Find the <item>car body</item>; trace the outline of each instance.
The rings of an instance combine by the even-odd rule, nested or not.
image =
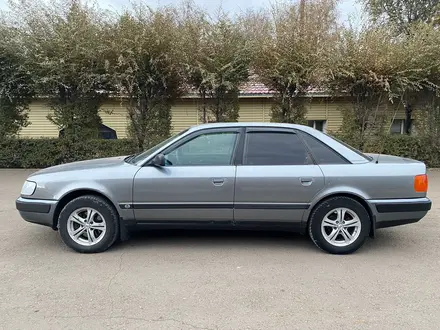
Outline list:
[[[35,172],[26,180],[16,206],[23,219],[59,230],[64,242],[78,252],[102,252],[134,228],[194,228],[277,229],[308,233],[317,246],[331,253],[349,253],[357,250],[368,236],[373,237],[376,229],[417,222],[425,216],[432,206],[427,196],[427,183],[426,167],[423,162],[389,155],[364,154],[332,137],[307,126],[271,123],[215,123],[196,126],[185,130],[141,154],[84,161],[55,166]]]

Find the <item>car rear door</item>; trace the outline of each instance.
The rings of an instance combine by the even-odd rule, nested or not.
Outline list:
[[[197,131],[179,141],[163,152],[166,160],[166,165],[162,167],[144,166],[137,173],[134,179],[133,202],[134,213],[137,221],[144,224],[153,223],[163,224],[172,223],[233,223],[233,202],[236,167],[233,163],[234,153],[239,140],[240,128],[226,128],[224,129],[210,129]]]
[[[265,224],[300,225],[304,211],[308,208],[312,199],[324,186],[324,178],[320,167],[313,162],[303,141],[292,129],[276,128],[251,128],[246,128],[242,160],[237,168],[236,184],[235,189],[234,219],[237,225],[260,225]]]

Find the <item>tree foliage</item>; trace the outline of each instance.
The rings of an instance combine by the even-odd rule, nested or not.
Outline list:
[[[334,60],[330,74],[329,85],[334,95],[346,93],[350,95],[352,103],[351,107],[345,110],[350,112],[352,125],[343,125],[344,129],[352,128],[357,135],[361,147],[368,136],[379,136],[384,133],[388,132],[390,120],[395,116],[398,107],[404,106],[411,97],[420,96],[429,91],[435,94],[438,90],[438,79],[436,78],[438,70],[438,33],[432,26],[416,25],[411,28],[408,34],[397,36],[390,26],[372,26],[366,27],[359,32],[352,30],[346,30],[342,33],[334,53]]]
[[[12,12],[15,16],[14,24],[17,29],[16,37],[20,39],[22,48],[28,59],[35,77],[40,95],[48,97],[52,112],[48,117],[60,130],[64,129],[65,136],[70,137],[78,136],[80,139],[97,136],[99,123],[102,122],[98,113],[109,89],[108,80],[105,70],[105,57],[106,51],[102,40],[105,17],[104,13],[93,7],[85,5],[78,0],[55,0],[49,3],[26,0],[12,3]]]
[[[388,28],[390,27],[395,31],[396,35],[405,35],[413,38],[415,33],[419,32],[423,33],[427,31],[418,31],[421,26],[432,28],[440,23],[440,0],[363,0],[366,9],[372,17],[373,21]],[[404,97],[404,104],[406,120],[405,121],[405,133],[410,134],[412,123],[412,114],[418,100],[418,95],[414,93],[406,93]],[[419,52],[419,55],[424,55],[423,52]],[[424,41],[421,46],[426,44]],[[423,93],[418,94],[423,96]]]
[[[21,52],[13,37],[14,31],[3,25],[0,28],[0,122],[0,140],[7,137],[16,136],[19,132],[21,128],[27,126],[28,122],[27,110],[32,99],[35,94],[33,77],[29,71],[28,64],[25,57]]]
[[[249,67],[251,59],[248,44],[248,40],[237,25],[222,12],[215,20],[210,19],[206,13],[196,8],[187,7],[181,20],[183,46],[185,57],[185,66],[187,70],[189,85],[196,90],[201,99],[202,122],[222,122],[237,121],[238,117],[239,103],[238,99],[240,86],[249,79]]]
[[[412,23],[422,22],[425,23],[438,23],[440,16],[440,0],[363,0],[366,8],[374,20],[381,22],[387,22],[391,23],[398,28],[400,32],[408,32],[411,28]]]
[[[255,71],[264,83],[276,93],[275,105],[272,110],[272,120],[280,122],[291,122],[300,123],[304,121],[306,112],[306,100],[304,96],[312,86],[317,87],[324,78],[324,72],[327,65],[327,58],[332,46],[337,26],[336,22],[335,1],[329,0],[314,0],[300,3],[277,3],[273,8],[270,16],[263,20],[260,27],[269,26],[263,37],[256,36],[259,42],[254,63]]]
[[[99,109],[109,96],[119,99],[128,110],[129,131],[138,148],[143,148],[158,137],[169,136],[171,129],[171,106],[186,92],[197,93],[201,99],[202,121],[238,121],[240,88],[251,76],[263,83],[275,94],[272,111],[272,121],[303,123],[307,112],[310,91],[320,90],[352,102],[343,110],[345,135],[362,147],[385,135],[398,109],[405,108],[408,120],[414,114],[418,134],[428,133],[434,143],[440,143],[436,125],[438,119],[440,75],[440,41],[438,0],[363,0],[372,20],[357,30],[337,24],[336,0],[311,0],[276,2],[271,9],[250,10],[234,17],[221,11],[212,18],[191,0],[187,0],[180,6],[161,7],[154,9],[142,4],[135,5],[121,13],[111,13],[83,0],[11,0],[11,9],[0,23],[0,137],[14,135],[27,124],[26,113],[29,102],[35,94],[48,100],[52,110],[49,119],[69,136],[95,137],[100,122]]]
[[[171,127],[171,106],[184,90],[184,78],[182,64],[176,13],[172,8],[164,8],[155,10],[143,5],[139,5],[131,12],[125,11],[110,28],[107,42],[111,51],[111,58],[108,64],[108,71],[112,78],[116,91],[127,100],[128,115],[130,120],[130,132],[140,149],[146,145],[152,137],[157,136],[167,137],[170,133]]]

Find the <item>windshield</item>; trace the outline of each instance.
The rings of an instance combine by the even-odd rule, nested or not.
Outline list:
[[[357,149],[356,149],[353,147],[338,139],[333,136],[329,135],[325,133],[323,133],[327,136],[343,145],[348,148],[352,151],[363,157],[369,161],[372,161],[373,159],[372,157],[368,156]]]
[[[188,131],[188,129],[186,129],[177,134],[176,134],[145,151],[141,153],[135,155],[127,160],[128,162],[132,163],[136,163],[141,162],[150,156],[158,150],[179,136],[183,135],[184,133]]]

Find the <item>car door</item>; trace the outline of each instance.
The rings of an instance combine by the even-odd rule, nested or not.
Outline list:
[[[239,136],[240,128],[230,129],[213,129],[197,131],[180,140],[163,152],[166,160],[166,165],[162,167],[144,166],[137,173],[134,179],[133,202],[135,217],[138,222],[167,223],[210,223],[214,222],[223,223],[232,223],[233,217],[233,202],[236,167],[233,163],[234,155]]]
[[[265,224],[300,225],[304,211],[308,208],[312,199],[324,186],[324,178],[320,167],[314,164],[301,138],[292,129],[274,128],[247,128],[245,137],[242,162],[237,168],[234,211],[234,219],[237,225]]]

